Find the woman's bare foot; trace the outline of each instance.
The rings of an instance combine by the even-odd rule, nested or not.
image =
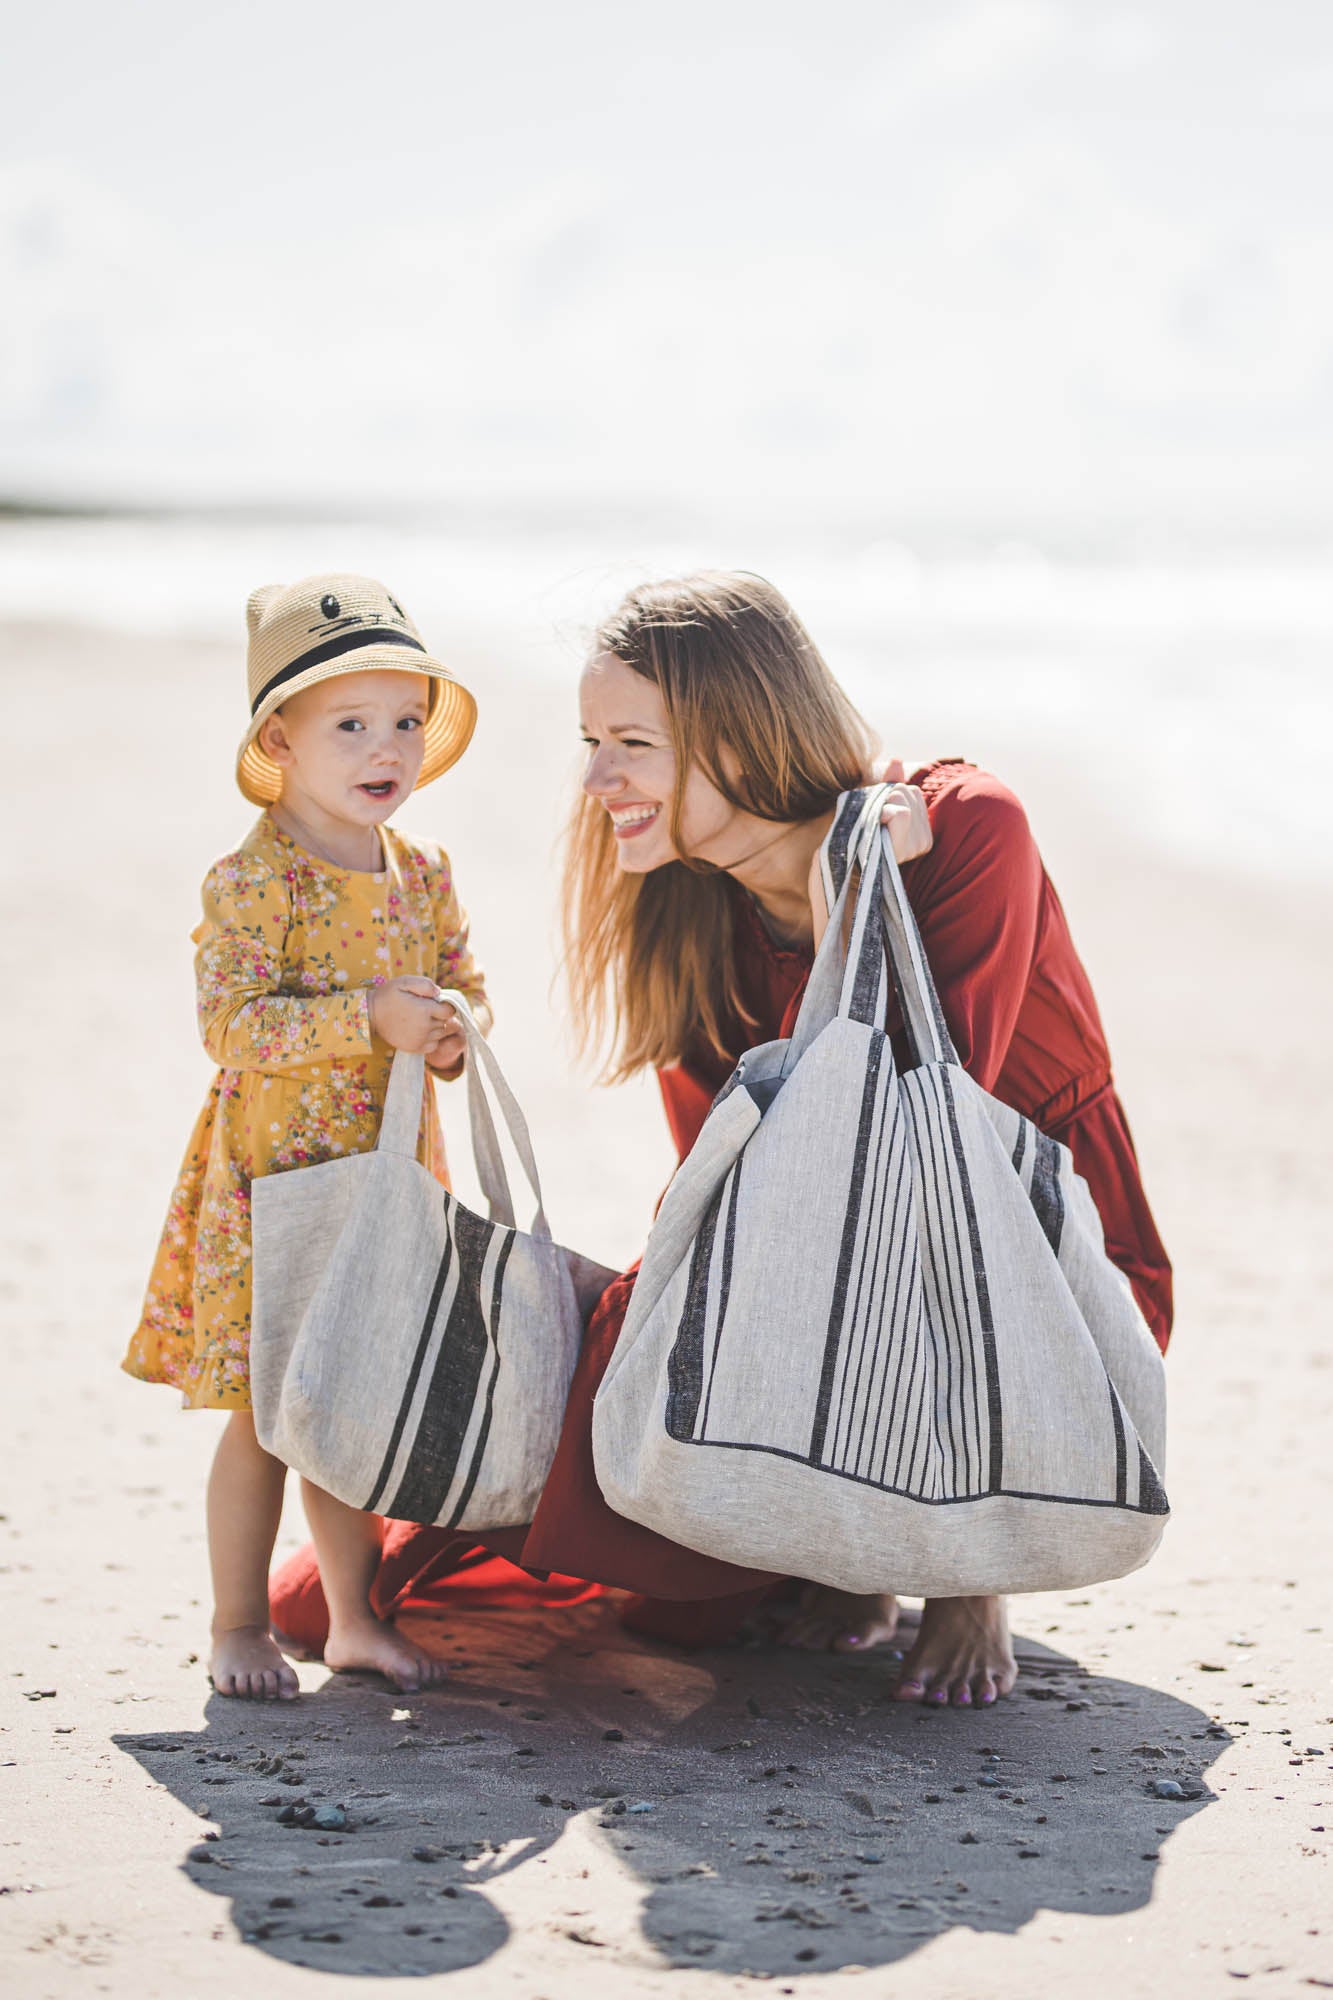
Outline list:
[[[989,1705],[1012,1690],[1017,1677],[1017,1665],[1012,1651],[1004,1598],[990,1596],[930,1600],[923,1607],[919,1636],[904,1661],[894,1699],[955,1706]]]
[[[445,1664],[409,1642],[393,1626],[372,1616],[362,1621],[350,1622],[331,1630],[323,1652],[324,1664],[333,1671],[362,1670],[380,1673],[402,1692],[419,1692],[444,1682],[447,1671]]]
[[[210,1672],[215,1691],[220,1695],[261,1700],[290,1700],[299,1694],[299,1683],[295,1672],[284,1658],[266,1627],[246,1625],[213,1632]]]
[[[863,1651],[892,1642],[898,1623],[898,1604],[892,1594],[856,1594],[810,1583],[803,1588],[796,1610],[780,1633],[782,1644],[805,1650]]]

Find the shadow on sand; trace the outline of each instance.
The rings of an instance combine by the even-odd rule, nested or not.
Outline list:
[[[937,1712],[891,1703],[888,1662],[752,1647],[688,1654],[636,1642],[606,1602],[556,1612],[471,1612],[450,1625],[419,1618],[412,1629],[452,1662],[450,1685],[425,1697],[395,1696],[379,1683],[338,1675],[300,1702],[270,1709],[213,1698],[203,1731],[118,1737],[118,1746],[212,1826],[183,1864],[197,1886],[230,1899],[238,1933],[268,1955],[323,1970],[381,1976],[439,1973],[479,1964],[505,1944],[507,1880],[569,1836],[586,1842],[590,1874],[575,1896],[554,1871],[524,1885],[524,1923],[644,1964],[780,1975],[893,1963],[954,1926],[1012,1934],[1042,1908],[1115,1915],[1148,1903],[1160,1847],[1178,1823],[1211,1800],[1202,1776],[1229,1736],[1197,1709],[1153,1689],[1101,1677],[1020,1636],[1021,1683],[1013,1699],[988,1712]],[[346,1830],[282,1825],[279,1811],[298,1802],[346,1807]]]

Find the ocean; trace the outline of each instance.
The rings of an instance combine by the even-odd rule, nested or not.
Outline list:
[[[1102,833],[1200,865],[1296,886],[1333,877],[1333,789],[1320,776],[1333,732],[1333,553],[1309,545],[1133,554],[1085,535],[1075,547],[970,534],[877,534],[872,527],[711,529],[635,518],[560,525],[491,515],[476,527],[456,518],[361,522],[251,516],[16,517],[0,521],[0,618],[109,627],[117,632],[236,642],[240,675],[244,599],[253,586],[321,569],[361,569],[385,577],[438,647],[465,656],[484,696],[510,681],[567,680],[572,690],[588,629],[630,581],[707,564],[761,570],[788,594],[837,674],[893,750],[910,757],[961,753],[1030,784],[1034,771],[1077,798]]]

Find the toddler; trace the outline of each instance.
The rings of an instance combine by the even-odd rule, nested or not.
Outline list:
[[[372,578],[337,574],[257,590],[248,603],[250,722],[236,760],[238,786],[262,814],[239,848],[212,867],[203,886],[203,921],[194,933],[199,1020],[206,1050],[219,1065],[174,1190],[140,1321],[123,1365],[133,1376],[180,1387],[186,1407],[228,1411],[207,1489],[208,1539],[214,1598],[210,1675],[219,1694],[273,1699],[295,1696],[298,1680],[269,1630],[268,1571],[282,1506],[286,1468],[258,1444],[250,1408],[248,1360],[251,1290],[251,1179],[374,1147],[394,1049],[421,1052],[438,1075],[456,1076],[463,1066],[463,1033],[439,986],[463,990],[485,1027],[490,1014],[445,854],[431,843],[410,841],[387,824],[402,799],[449,767],[467,748],[477,713],[472,695],[430,654],[396,599]],[[329,1667],[377,1669],[404,1691],[432,1685],[444,1669],[373,1614],[368,1595],[380,1553],[380,1523],[303,1481],[303,1493],[330,1610]],[[422,1108],[417,1157],[447,1185],[442,1137],[428,1081]]]

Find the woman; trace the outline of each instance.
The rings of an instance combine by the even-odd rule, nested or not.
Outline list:
[[[838,793],[864,782],[874,763],[874,742],[789,606],[772,586],[754,576],[710,573],[634,589],[597,633],[579,693],[588,759],[568,857],[566,911],[572,1000],[586,1040],[610,1040],[609,1078],[657,1069],[671,1131],[683,1159],[698,1135],[712,1099],[744,1048],[790,1031],[825,919],[816,860]],[[1101,1213],[1109,1255],[1126,1274],[1163,1348],[1171,1320],[1170,1269],[1144,1196],[1093,995],[1017,799],[994,778],[957,759],[924,766],[894,799],[893,838],[959,1059],[982,1085],[1068,1145]],[[609,1512],[595,1484],[589,1437],[592,1397],[616,1342],[634,1284],[633,1270],[611,1285],[591,1320],[551,1475],[529,1532],[492,1542],[525,1566],[618,1584],[639,1594],[626,1615],[638,1629],[696,1644],[723,1637],[781,1581],[695,1554]],[[898,1699],[985,1706],[1010,1690],[1017,1675],[1001,1599],[971,1598],[928,1602],[898,1683]],[[857,1598],[810,1586],[786,1635],[797,1644],[865,1648],[889,1642],[898,1619],[891,1597]],[[438,1578],[459,1553],[437,1530],[399,1531],[402,1573],[431,1553]],[[313,1600],[309,1567],[275,1583],[275,1621],[284,1628]]]

